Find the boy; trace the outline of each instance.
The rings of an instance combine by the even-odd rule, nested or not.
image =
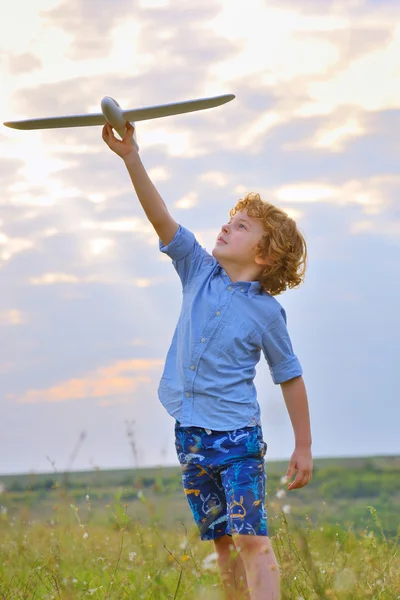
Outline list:
[[[268,537],[265,503],[265,480],[264,457],[266,450],[260,424],[260,410],[253,381],[262,350],[271,370],[273,381],[280,384],[294,430],[295,446],[286,475],[290,480],[297,470],[296,477],[288,486],[289,490],[303,487],[310,481],[312,472],[311,439],[308,403],[300,364],[293,351],[286,327],[285,312],[273,296],[301,283],[305,271],[306,245],[294,222],[282,211],[260,199],[258,195],[250,194],[232,209],[230,222],[223,226],[211,256],[197,242],[194,235],[175,221],[145,171],[133,141],[134,126],[127,122],[127,131],[122,141],[116,139],[109,123],[103,127],[103,141],[123,159],[142,207],[160,238],[160,250],[170,256],[182,282],[183,294],[182,310],[167,357],[158,392],[161,401],[175,421],[176,449],[181,466],[184,489],[202,538],[214,541],[222,582],[227,599],[275,600],[279,599],[279,568]]]

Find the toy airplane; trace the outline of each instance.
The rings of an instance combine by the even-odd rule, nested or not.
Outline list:
[[[133,125],[137,121],[152,119],[191,112],[219,106],[228,102],[234,99],[236,95],[230,94],[224,95],[161,105],[136,109],[123,110],[120,106],[117,101],[110,97],[104,97],[101,102],[101,113],[53,117],[4,122],[5,126],[16,129],[23,130],[44,129],[101,125],[109,122],[122,139],[125,134],[126,121],[130,121]]]

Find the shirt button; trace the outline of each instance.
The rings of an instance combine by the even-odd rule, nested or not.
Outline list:
[[[195,370],[195,366],[193,365],[191,365],[190,369],[193,370]]]
[[[201,341],[203,344],[206,340],[207,339],[203,337],[202,339],[201,337]]]
[[[220,315],[220,311],[218,311],[215,313],[217,317],[218,316]]]
[[[233,290],[232,289],[232,286],[228,286],[227,289],[229,291]]]
[[[186,393],[186,397],[190,397],[190,393],[188,393],[190,392]]]

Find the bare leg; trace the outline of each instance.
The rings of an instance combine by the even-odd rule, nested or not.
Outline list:
[[[217,561],[225,594],[226,600],[251,600],[247,588],[246,572],[243,561],[240,554],[236,556],[232,556],[232,546],[235,547],[234,541],[231,536],[225,535],[213,541],[218,555]]]
[[[236,548],[240,548],[240,554],[246,569],[247,583],[251,600],[279,600],[280,592],[280,573],[278,564],[269,539],[267,536],[244,535],[235,535],[235,542]]]

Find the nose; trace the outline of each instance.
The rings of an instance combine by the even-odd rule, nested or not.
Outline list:
[[[222,232],[224,233],[228,233],[229,227],[229,225],[228,224],[224,224],[221,229]]]

